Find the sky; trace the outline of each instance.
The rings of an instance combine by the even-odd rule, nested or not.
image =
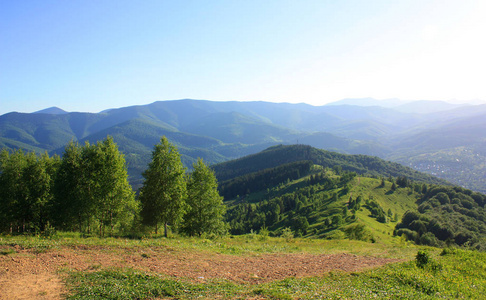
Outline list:
[[[70,111],[98,112],[104,109],[146,104],[156,101],[188,98],[221,101],[263,101],[301,103],[320,105],[346,98],[372,97],[378,99],[399,98],[405,100],[442,100],[459,103],[486,100],[486,85],[484,81],[486,68],[486,1],[449,0],[340,1],[334,0],[300,1],[272,0],[177,1],[151,0],[138,1],[112,0],[41,0],[0,0],[0,115],[11,111],[30,112],[54,106]]]

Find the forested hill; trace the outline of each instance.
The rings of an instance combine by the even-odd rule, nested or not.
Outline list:
[[[303,145],[275,146],[253,155],[213,166],[219,179],[219,190],[228,208],[226,217],[231,234],[249,234],[257,232],[274,235],[294,234],[298,236],[331,239],[347,238],[375,242],[396,242],[399,236],[418,244],[443,247],[447,245],[466,247],[486,251],[486,195],[448,184],[444,185],[442,180],[414,171],[409,168],[374,157],[361,155],[347,155],[326,151]]]
[[[424,173],[419,172],[394,162],[386,161],[377,157],[364,155],[350,155],[318,149],[307,145],[277,145],[256,154],[250,155],[234,160],[218,164],[212,167],[219,181],[221,182],[241,176],[286,164],[299,161],[310,161],[315,164],[328,168],[341,169],[345,171],[355,172],[358,174],[383,177],[396,177],[403,176],[414,181],[433,184],[448,184],[446,181]]]

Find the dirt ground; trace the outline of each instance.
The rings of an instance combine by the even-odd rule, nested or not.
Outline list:
[[[397,260],[374,257],[368,257],[345,254],[324,255],[300,254],[266,254],[251,256],[238,256],[199,252],[190,252],[172,251],[165,248],[118,249],[98,247],[64,247],[64,248],[37,253],[30,249],[15,249],[16,253],[0,256],[0,299],[62,299],[62,295],[66,290],[59,274],[69,270],[82,271],[96,271],[104,268],[117,267],[128,267],[144,271],[158,273],[173,277],[188,278],[195,281],[202,281],[212,278],[221,278],[242,283],[259,283],[293,277],[317,276],[332,270],[340,270],[349,272],[358,271],[383,265]]]

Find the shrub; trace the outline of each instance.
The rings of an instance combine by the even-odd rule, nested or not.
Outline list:
[[[282,230],[282,232],[281,237],[283,238],[288,242],[289,242],[294,238],[294,234],[290,228],[288,227],[287,227]]]
[[[418,251],[415,262],[417,266],[418,267],[424,269],[426,268],[434,272],[441,271],[442,269],[442,265],[433,260],[429,253],[425,251]]]
[[[431,259],[431,258],[428,252],[424,251],[418,251],[415,261],[418,268],[423,268],[428,264],[430,263]]]
[[[343,230],[348,238],[354,240],[370,241],[372,239],[372,235],[371,234],[364,224],[353,224],[344,228]]]

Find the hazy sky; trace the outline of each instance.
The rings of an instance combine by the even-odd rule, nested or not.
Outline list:
[[[55,105],[69,111],[99,111],[107,108],[150,103],[154,101],[186,98],[216,100],[260,100],[278,102],[302,102],[319,105],[345,98],[361,97],[468,101],[477,99],[486,100],[486,1],[442,0],[390,1],[284,0],[167,1],[41,0],[0,0],[0,114],[12,111],[30,112]]]

